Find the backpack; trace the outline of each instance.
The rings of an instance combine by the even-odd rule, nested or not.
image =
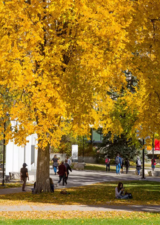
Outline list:
[[[152,158],[152,165],[156,165],[155,159],[153,160]]]
[[[137,161],[137,166],[141,166],[141,162],[139,158]]]
[[[116,166],[117,165],[121,162],[120,161],[119,157],[116,157],[115,162]]]
[[[133,199],[133,197],[131,193],[128,193],[128,197],[129,199]]]
[[[105,163],[108,164],[109,164],[109,160],[110,159],[106,158]]]

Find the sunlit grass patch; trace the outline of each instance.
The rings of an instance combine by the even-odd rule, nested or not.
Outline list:
[[[134,199],[125,200],[121,200],[115,199],[115,188],[119,182],[112,182],[98,183],[93,185],[77,187],[68,189],[66,190],[71,194],[65,195],[60,194],[61,189],[56,189],[55,193],[48,193],[34,194],[26,192],[26,193],[9,194],[0,196],[0,204],[45,204],[50,204],[73,205],[109,205],[107,204],[114,205],[126,205],[130,204],[130,205],[134,204],[141,205],[160,205],[160,183],[156,182],[142,181],[126,181],[122,183],[124,183],[125,189],[128,193],[132,193]]]

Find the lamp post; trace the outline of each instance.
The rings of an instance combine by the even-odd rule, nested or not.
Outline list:
[[[146,179],[145,176],[144,169],[145,171],[145,158],[144,149],[145,151],[144,146],[144,138],[143,141],[143,150],[142,155],[143,161],[142,174],[142,179]]]
[[[154,147],[155,149],[154,142],[154,135],[153,133],[152,146],[152,153],[153,163],[154,161]]]
[[[83,137],[83,163],[84,161],[84,135]]]
[[[4,186],[4,182],[5,172],[4,163],[5,165],[5,133],[6,127],[6,123],[5,121],[3,125],[4,125],[3,139],[3,173],[2,182],[2,186]]]

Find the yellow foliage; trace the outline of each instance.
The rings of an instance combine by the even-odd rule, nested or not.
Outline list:
[[[107,96],[107,92],[113,87],[118,93],[125,84],[125,76],[123,72],[125,67],[126,61],[131,54],[124,49],[128,40],[128,31],[132,18],[130,13],[133,3],[129,0],[105,0],[101,1],[93,0],[86,1],[58,0],[43,1],[31,0],[26,1],[22,0],[13,0],[11,1],[0,1],[0,85],[8,89],[13,98],[9,107],[7,107],[7,111],[10,115],[11,119],[19,122],[16,132],[7,130],[6,135],[6,140],[14,139],[16,143],[25,144],[25,140],[27,136],[33,133],[37,133],[39,147],[44,148],[49,144],[53,146],[58,145],[61,136],[71,130],[76,134],[84,134],[89,133],[90,124],[96,127],[103,125],[106,130],[111,129],[113,122],[109,117],[109,113],[112,109],[114,105],[113,101]],[[0,114],[5,117],[5,112],[0,108]],[[4,100],[1,95],[0,100]]]
[[[77,1],[69,0],[32,1],[14,0],[11,1],[0,1],[0,85],[3,90],[0,96],[0,107],[1,125],[6,119],[6,113],[10,113],[11,119],[20,122],[15,132],[6,130],[6,140],[14,139],[16,143],[24,144],[27,136],[33,133],[37,133],[39,146],[43,148],[49,144],[57,147],[62,135],[72,131],[76,135],[89,133],[90,125],[96,128],[102,126],[106,134],[109,130],[116,134],[122,133],[123,129],[118,118],[111,116],[116,103],[106,93],[111,90],[119,94],[126,84],[125,70],[127,69],[138,79],[138,85],[134,94],[126,89],[125,94],[121,97],[127,104],[126,111],[137,112],[137,119],[134,123],[132,133],[139,129],[139,137],[151,136],[155,133],[160,134],[160,62],[160,18],[159,0],[141,0],[137,1],[123,0],[81,0]],[[5,89],[13,97],[8,106],[4,99]]]

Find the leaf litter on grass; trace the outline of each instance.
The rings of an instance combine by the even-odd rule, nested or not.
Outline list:
[[[18,193],[14,194],[0,195],[0,204],[11,205],[20,205],[24,204],[35,205],[45,204],[64,205],[160,205],[160,183],[156,182],[140,181],[129,181],[127,182],[123,182],[126,190],[133,195],[133,199],[123,200],[115,199],[115,187],[117,186],[117,182],[113,182],[99,183],[93,185],[70,188],[66,190],[71,193],[68,195],[60,195],[60,189],[56,189],[54,193],[48,193],[34,194],[26,192],[27,193]]]
[[[155,218],[160,220],[160,214],[156,213],[155,214],[151,213],[139,212],[131,212],[111,211],[106,212],[102,211],[55,211],[23,211],[17,212],[19,213],[12,211],[8,212],[0,212],[0,218],[3,219],[11,219],[15,220],[28,219],[47,219],[45,220],[54,219],[58,220],[61,219],[114,219],[120,219],[118,220],[125,219],[132,219],[130,220],[137,219],[153,219]]]

